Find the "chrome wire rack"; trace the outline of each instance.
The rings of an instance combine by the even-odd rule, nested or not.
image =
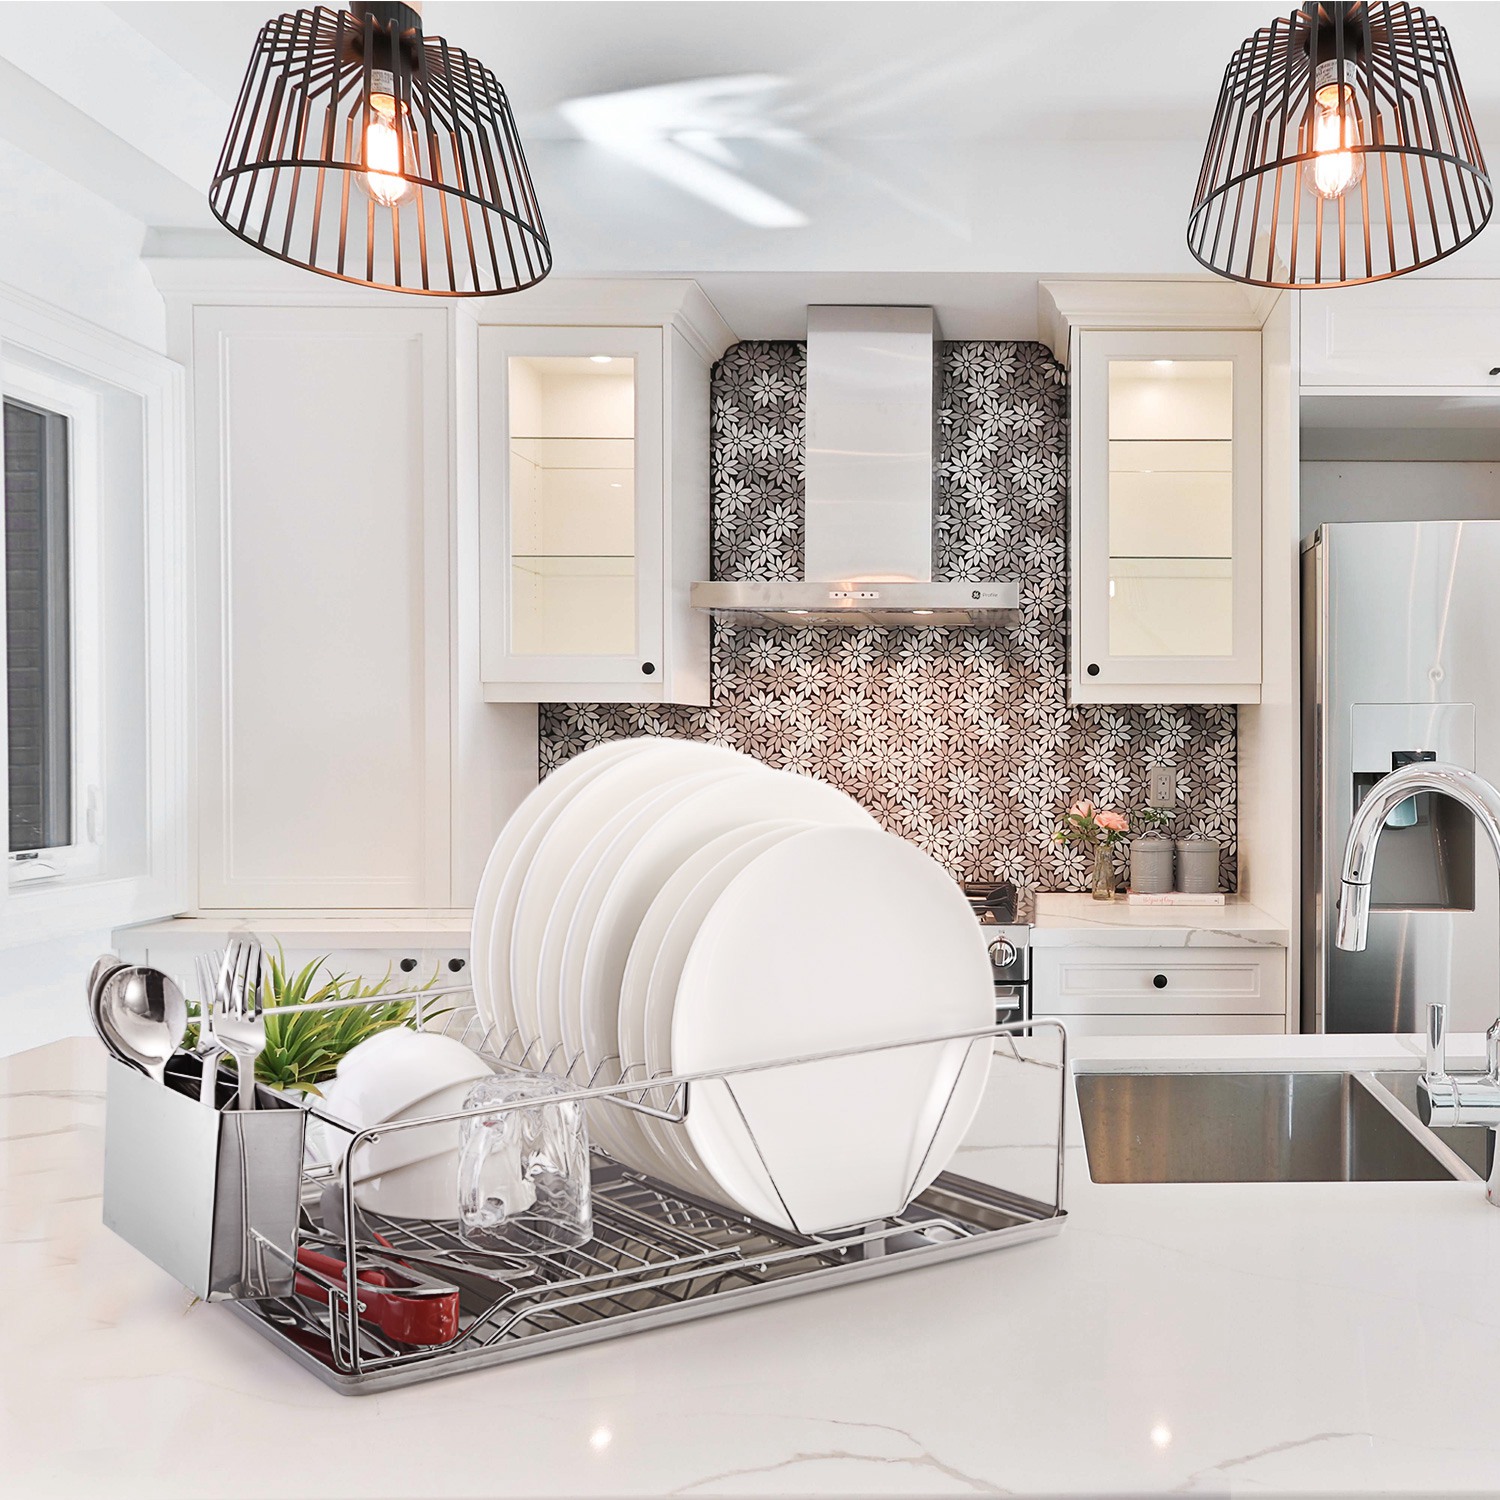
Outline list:
[[[297,1294],[230,1302],[233,1311],[325,1383],[345,1394],[369,1393],[1003,1247],[1055,1234],[1067,1219],[1063,1204],[1064,1109],[1068,1064],[1066,1031],[1057,1021],[1035,1020],[703,1074],[598,1082],[619,1067],[606,1064],[569,1094],[591,1110],[623,1106],[677,1121],[688,1117],[695,1085],[770,1068],[805,1066],[864,1051],[958,1042],[991,1046],[991,1090],[1025,1097],[1011,1140],[983,1141],[980,1152],[997,1152],[1002,1173],[1024,1164],[1030,1194],[943,1172],[897,1214],[846,1230],[804,1236],[654,1179],[593,1148],[593,1238],[581,1248],[533,1255],[480,1250],[461,1238],[457,1222],[383,1218],[355,1206],[352,1184],[335,1165],[357,1146],[394,1131],[450,1123],[456,1131],[469,1111],[408,1119],[359,1132],[312,1103],[307,1114],[346,1137],[331,1162],[303,1166],[296,1248],[335,1256],[345,1268],[339,1276],[313,1276],[324,1298]],[[361,1275],[371,1268],[396,1264],[460,1294],[457,1332],[443,1345],[414,1347],[394,1341],[361,1314]],[[538,1067],[516,1038],[487,1036],[471,1011],[454,1010],[425,1023],[466,1040],[499,1068]],[[579,1062],[554,1055],[541,1063],[563,1081],[577,1083]],[[508,1106],[489,1104],[478,1111],[489,1116]]]

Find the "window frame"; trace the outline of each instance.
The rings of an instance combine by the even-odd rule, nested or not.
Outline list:
[[[103,759],[102,577],[99,538],[100,421],[98,396],[93,391],[29,366],[16,352],[0,350],[0,398],[64,418],[67,423],[67,496],[70,740],[70,841],[25,854],[4,851],[6,880],[13,890],[49,880],[93,878],[102,865]],[[4,536],[0,533],[0,604],[4,598]],[[0,638],[4,637],[4,619],[0,615]]]
[[[190,783],[187,753],[190,591],[185,372],[179,362],[16,289],[0,284],[0,363],[14,362],[69,386],[76,376],[80,393],[100,399],[95,474],[77,488],[102,497],[120,472],[134,474],[140,500],[137,541],[129,560],[98,552],[74,565],[95,570],[98,619],[92,628],[113,643],[120,625],[114,603],[126,591],[128,630],[139,640],[142,702],[139,755],[132,768],[127,813],[138,821],[130,845],[112,845],[102,800],[93,813],[100,862],[93,873],[77,868],[55,878],[16,883],[0,878],[0,951],[68,938],[92,948],[108,930],[174,914],[187,908]],[[104,393],[118,391],[133,401],[139,414],[128,457],[112,451],[115,417],[105,420]],[[100,776],[107,782],[113,765],[105,713]],[[0,777],[0,824],[7,826],[8,779]],[[98,538],[113,509],[81,528]],[[0,743],[5,733],[5,675],[0,673]],[[102,710],[108,707],[108,681],[93,690]],[[74,813],[87,829],[87,800]],[[119,825],[122,807],[116,796],[112,823]]]

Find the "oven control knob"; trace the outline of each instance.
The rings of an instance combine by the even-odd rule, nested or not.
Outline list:
[[[989,955],[993,965],[1004,968],[1015,964],[1019,956],[1018,952],[1014,944],[1008,938],[1000,938],[989,945]]]

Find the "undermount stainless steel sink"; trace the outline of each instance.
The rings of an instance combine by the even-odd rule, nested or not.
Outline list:
[[[1429,1125],[1425,1127],[1454,1152],[1478,1175],[1488,1177],[1493,1150],[1494,1133],[1485,1126],[1442,1127]],[[1418,1081],[1421,1075],[1417,1072],[1392,1070],[1375,1072],[1372,1077],[1395,1096],[1407,1110],[1416,1116],[1418,1108]]]
[[[1080,1073],[1076,1080],[1090,1174],[1099,1183],[1358,1181],[1468,1180],[1484,1170],[1482,1156],[1475,1167],[1468,1152],[1446,1144],[1371,1073],[1275,1071],[1271,1072]],[[1410,1085],[1415,1103],[1415,1074]]]

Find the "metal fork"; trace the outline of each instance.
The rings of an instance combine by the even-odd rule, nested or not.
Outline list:
[[[199,1038],[197,1052],[201,1062],[200,1102],[211,1108],[216,1107],[216,1085],[219,1060],[226,1050],[214,1030],[213,1015],[224,968],[224,958],[216,951],[195,957],[196,984],[199,1000]]]
[[[254,1109],[254,1076],[256,1062],[265,1045],[265,1025],[262,1003],[263,948],[255,938],[233,939],[226,953],[224,970],[229,976],[226,995],[222,972],[220,990],[214,1009],[214,1030],[221,1043],[236,1059],[238,1079],[238,1107],[243,1110]]]

